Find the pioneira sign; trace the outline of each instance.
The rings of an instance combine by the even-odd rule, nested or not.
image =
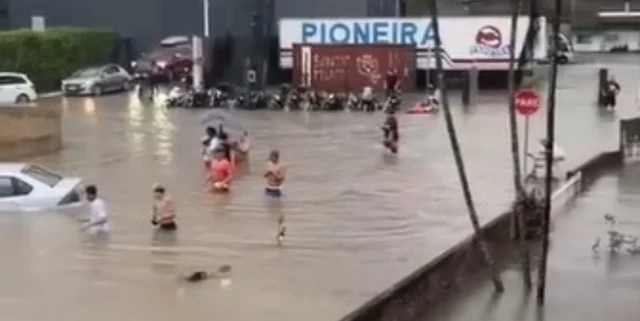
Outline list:
[[[417,69],[435,68],[435,60],[433,56],[434,38],[433,27],[429,18],[395,18],[311,19],[280,19],[279,24],[280,62],[281,68],[292,68],[292,44],[409,44],[417,46]],[[446,69],[467,69],[473,66],[483,70],[507,70],[509,61],[510,17],[460,17],[440,18],[439,23],[443,53],[443,64]],[[535,60],[547,60],[546,19],[539,20],[540,31],[536,38],[537,44],[534,54]],[[516,58],[522,49],[529,24],[529,17],[520,16],[517,23],[516,48]]]

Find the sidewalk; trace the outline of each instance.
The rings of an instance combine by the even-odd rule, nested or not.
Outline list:
[[[574,207],[558,215],[552,237],[547,284],[547,300],[544,308],[537,309],[535,287],[527,296],[523,290],[520,272],[516,264],[501,273],[506,289],[502,295],[494,294],[492,283],[488,281],[463,295],[452,298],[428,312],[421,320],[454,321],[600,321],[604,320],[619,321],[640,321],[640,257],[627,254],[612,255],[602,248],[596,255],[590,250],[596,238],[601,237],[604,245],[607,228],[603,216],[607,211],[617,217],[618,231],[640,237],[640,218],[637,214],[637,209],[640,204],[640,167],[624,169],[621,174],[602,177],[584,196],[578,199]]]

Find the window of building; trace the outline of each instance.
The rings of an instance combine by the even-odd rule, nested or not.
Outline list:
[[[591,44],[592,40],[592,39],[591,35],[582,34],[578,34],[576,38],[576,42],[579,44]]]
[[[619,35],[617,34],[605,34],[604,39],[605,42],[618,42],[619,40]]]

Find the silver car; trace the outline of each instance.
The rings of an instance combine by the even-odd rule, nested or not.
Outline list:
[[[132,89],[134,85],[133,78],[126,70],[119,66],[114,64],[107,64],[109,65],[96,66],[84,68],[77,71],[67,78],[62,81],[62,91],[65,96],[70,95],[91,95],[98,96],[106,92],[111,92],[123,90],[127,91]]]

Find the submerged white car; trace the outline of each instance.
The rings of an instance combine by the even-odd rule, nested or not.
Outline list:
[[[43,210],[74,205],[80,205],[82,201],[83,190],[81,179],[79,178],[64,177],[43,167],[37,165],[25,163],[0,163],[0,211],[22,211]]]

